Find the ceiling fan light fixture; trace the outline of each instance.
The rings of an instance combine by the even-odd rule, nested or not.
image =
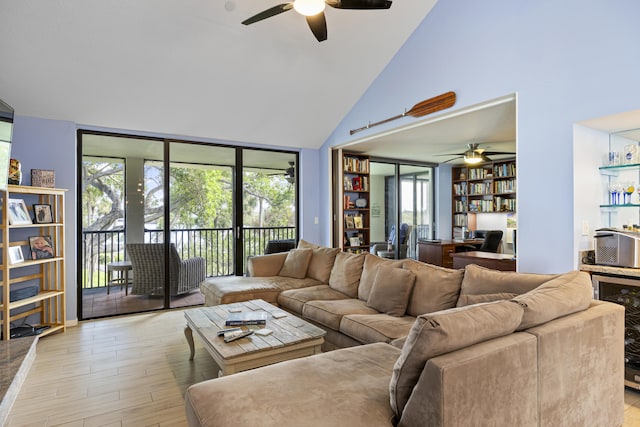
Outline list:
[[[325,0],[295,0],[293,4],[294,9],[299,13],[305,16],[313,16],[318,14],[324,11],[325,7]]]
[[[482,162],[483,159],[482,154],[474,150],[466,150],[464,154],[464,162],[468,164],[476,164]]]

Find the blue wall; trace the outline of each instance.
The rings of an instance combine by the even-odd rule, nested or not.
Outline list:
[[[56,174],[56,187],[69,189],[65,200],[66,228],[66,245],[65,249],[67,302],[67,320],[77,320],[77,252],[76,248],[77,218],[77,205],[76,190],[77,182],[76,163],[76,132],[78,128],[114,132],[119,130],[99,128],[88,126],[79,126],[72,122],[51,120],[17,115],[14,122],[13,140],[11,157],[21,160],[23,176],[22,184],[30,186],[30,169],[53,169]],[[302,174],[300,181],[301,207],[300,223],[301,237],[309,241],[316,242],[320,240],[320,226],[314,223],[314,217],[320,216],[318,193],[319,172],[318,167],[318,150],[304,149],[300,151],[300,170]],[[123,133],[156,137],[176,138],[176,136],[154,134],[147,132],[119,131]],[[192,138],[192,140],[207,142],[201,138]],[[247,143],[246,147],[258,147]],[[277,148],[292,150],[285,147],[268,147]],[[185,136],[178,139],[190,139]],[[222,142],[212,140],[208,142]]]
[[[640,58],[638,54],[640,3],[636,0],[592,0],[534,1],[491,0],[480,2],[473,0],[440,0],[408,41],[325,143],[321,155],[322,182],[329,182],[326,172],[328,148],[357,138],[349,136],[349,129],[358,128],[369,121],[389,116],[422,100],[450,90],[457,92],[457,103],[454,109],[472,105],[517,92],[518,124],[517,149],[518,171],[518,238],[519,270],[533,272],[560,272],[575,268],[573,249],[573,122],[638,109],[640,105]],[[396,122],[357,134],[358,138],[397,126]],[[321,223],[324,242],[330,242],[329,221]],[[328,199],[328,188],[324,185],[321,199]],[[403,124],[415,119],[405,118]]]

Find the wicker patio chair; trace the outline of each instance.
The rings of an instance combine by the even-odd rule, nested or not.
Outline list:
[[[136,295],[163,295],[164,278],[165,273],[164,264],[164,244],[160,243],[147,244],[143,243],[131,243],[126,245],[133,269],[133,278],[131,294]],[[200,284],[205,278],[205,259],[201,257],[193,257],[182,261],[173,242],[170,246],[170,295],[173,296],[187,293],[194,289],[198,289]]]

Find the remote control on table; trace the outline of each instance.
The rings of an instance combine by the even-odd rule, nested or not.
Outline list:
[[[243,329],[239,327],[233,327],[231,328],[227,328],[219,330],[217,333],[218,336],[222,336],[229,332],[231,332],[242,331]]]
[[[253,334],[253,330],[245,330],[247,331],[230,332],[225,334],[224,337],[224,342],[227,343],[231,342],[236,340],[247,336]]]

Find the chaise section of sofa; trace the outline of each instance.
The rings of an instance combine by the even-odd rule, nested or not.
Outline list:
[[[200,383],[189,387],[185,395],[186,414],[190,427],[227,426],[231,427],[250,426],[272,426],[276,427],[295,426],[346,426],[361,427],[392,426],[393,413],[390,407],[388,388],[393,366],[401,351],[385,343],[338,350],[305,358],[293,360]]]

